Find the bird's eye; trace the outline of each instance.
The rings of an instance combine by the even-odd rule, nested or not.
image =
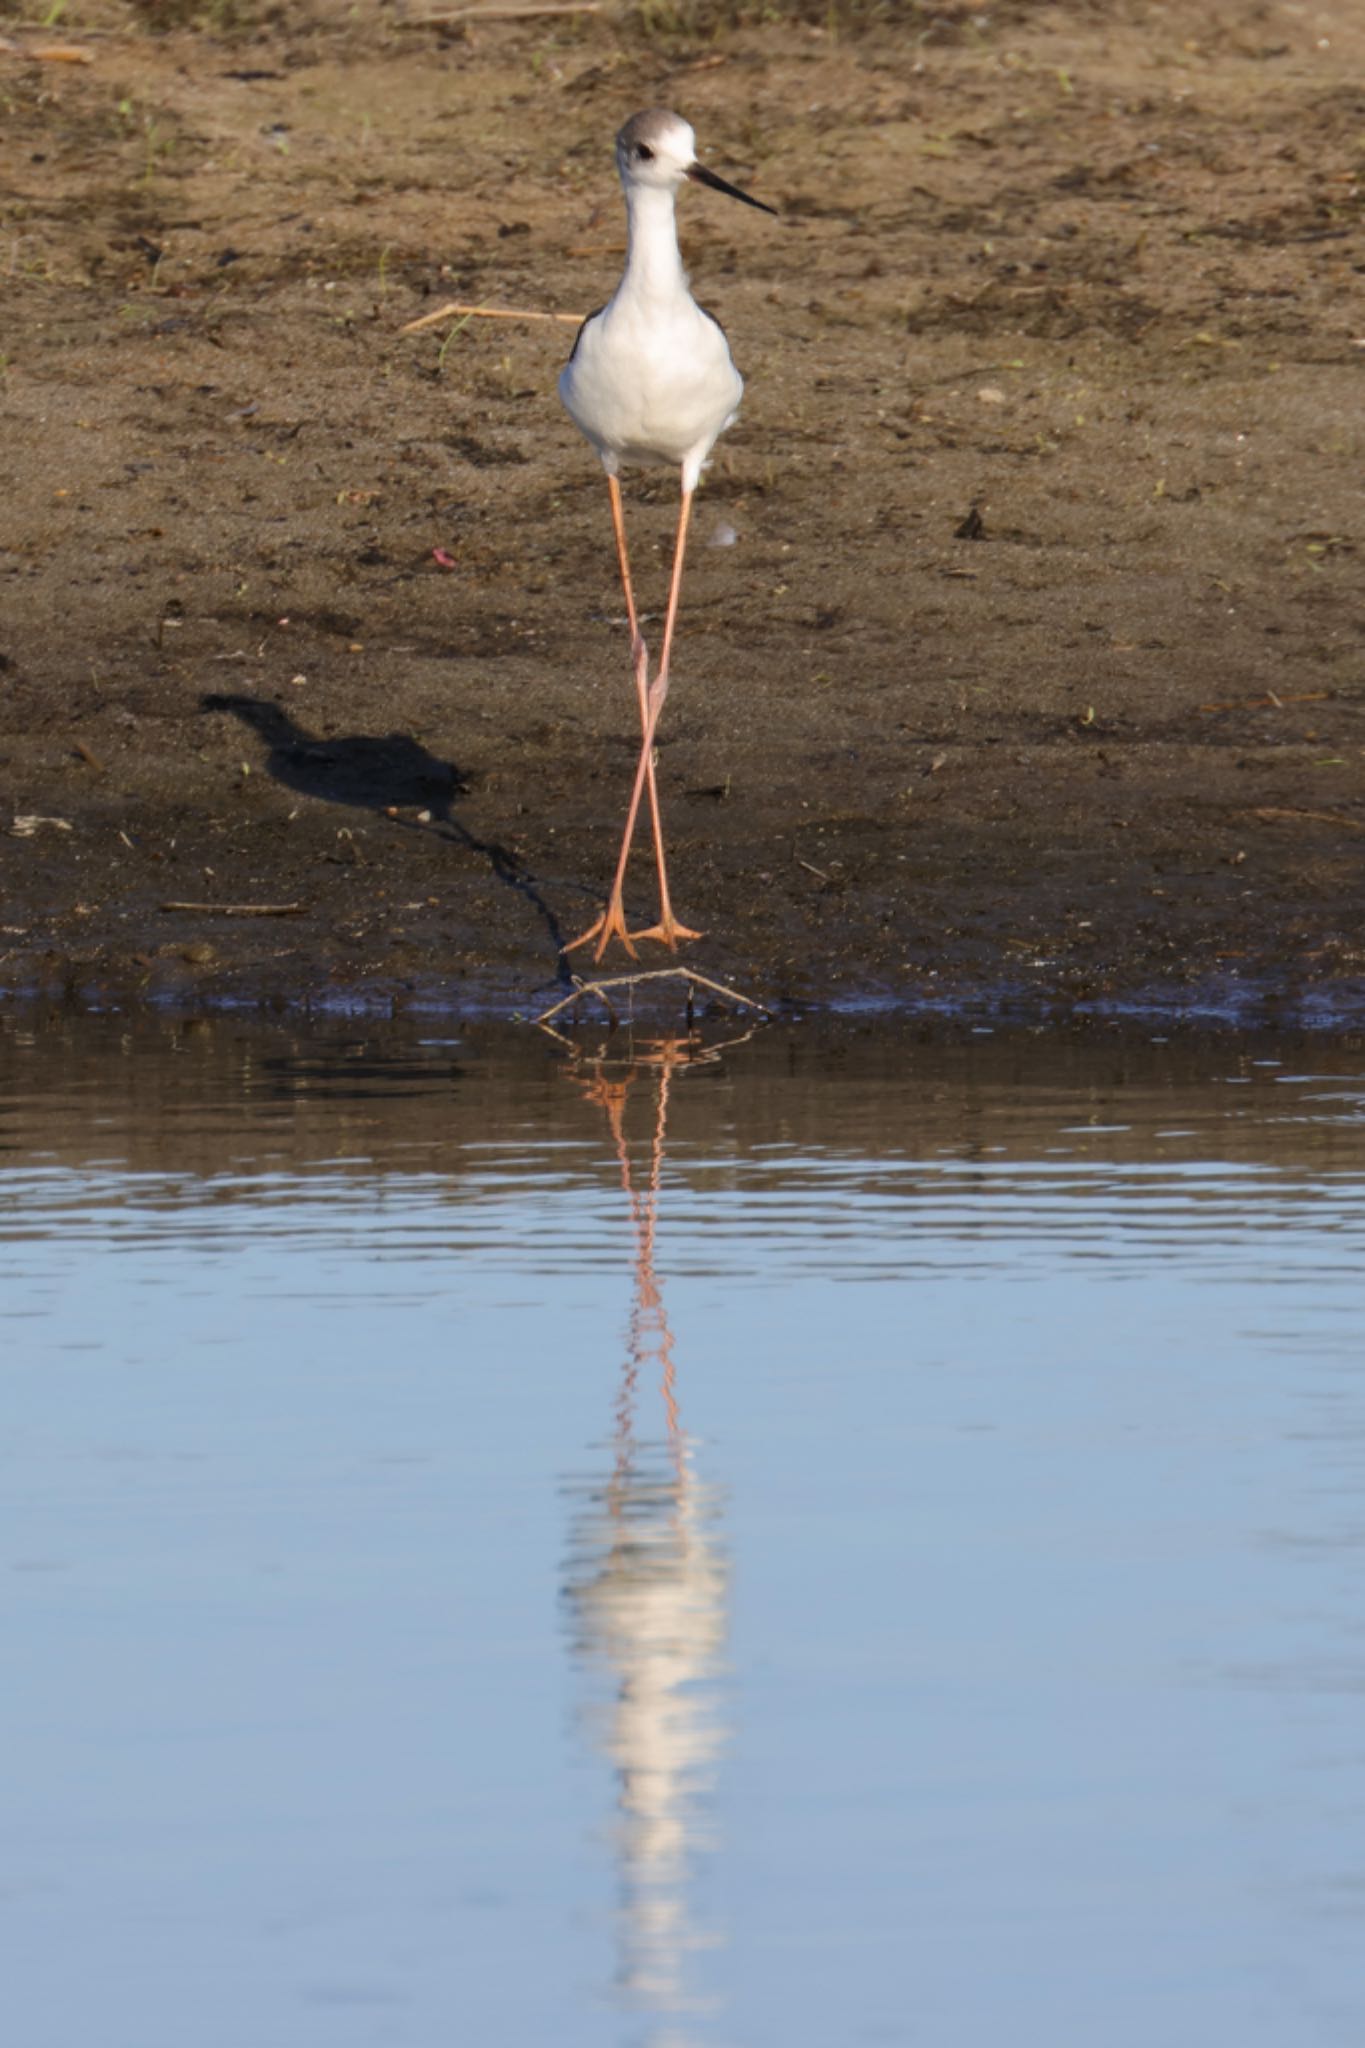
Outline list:
[[[639,143],[636,147],[636,158],[641,161],[652,161],[655,153],[647,144]]]

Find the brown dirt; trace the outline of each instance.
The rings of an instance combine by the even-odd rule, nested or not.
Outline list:
[[[638,106],[678,105],[718,167],[779,205],[780,223],[698,191],[684,197],[684,239],[698,294],[724,320],[750,389],[702,492],[660,764],[679,912],[709,933],[689,957],[706,972],[807,1001],[1237,1004],[1303,1017],[1351,1014],[1365,989],[1365,643],[1359,609],[1365,28],[1357,1],[912,8],[859,36],[788,24],[671,40],[601,16],[443,31],[387,9],[333,7],[159,33],[115,0],[79,1],[45,34],[0,13],[5,293],[0,658],[0,984],[188,1001],[397,997],[510,1007],[555,984],[557,941],[587,921],[609,875],[633,763],[633,702],[601,473],[555,400],[569,327],[484,321],[403,337],[401,324],[447,296],[582,313],[608,296],[622,249],[610,136]],[[658,613],[674,516],[674,480],[644,471],[626,485],[644,607]],[[165,904],[298,904],[289,917],[226,919]],[[86,47],[86,66],[37,56],[54,39]],[[653,914],[643,854],[634,907]]]

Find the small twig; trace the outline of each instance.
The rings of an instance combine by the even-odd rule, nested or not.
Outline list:
[[[1282,823],[1304,821],[1334,825],[1358,832],[1365,831],[1365,821],[1343,813],[1293,807],[1271,806],[1257,806],[1246,814],[1268,823]]]
[[[526,19],[549,16],[597,13],[601,11],[601,0],[544,0],[544,4],[526,4],[509,6],[475,5],[417,17],[394,24],[401,29],[415,29],[470,20]]]
[[[616,1009],[605,992],[605,986],[597,986],[588,982],[581,976],[574,974],[570,977],[578,994],[596,993],[607,1013],[612,1030],[618,1029],[620,1020]]]
[[[163,913],[184,913],[205,916],[242,917],[280,917],[301,914],[306,906],[300,902],[284,904],[220,904],[193,902],[167,901],[158,906]]]
[[[572,993],[531,1021],[541,1026],[586,996],[596,996],[611,1012],[612,1006],[604,991],[611,988],[634,987],[638,984],[666,979],[681,979],[688,985],[689,993],[696,988],[704,989],[731,1003],[756,1011],[765,1016],[771,1014],[766,1006],[751,997],[687,968],[679,967],[618,976],[596,981],[579,981]]]
[[[19,34],[52,34],[53,22],[7,20],[6,25],[6,35]],[[80,33],[91,37],[105,39],[118,37],[122,32],[116,28],[83,27]]]
[[[456,302],[450,302],[405,324],[398,331],[403,334],[412,333],[439,323],[445,319],[460,316],[465,318],[484,317],[498,319],[545,321],[582,325],[583,315],[532,309],[521,309],[474,305]]]
[[[1223,700],[1201,704],[1197,708],[1202,712],[1264,708],[1283,708],[1288,704],[1327,701],[1332,693],[1325,691],[1277,694],[1268,690],[1263,696],[1234,700]]]
[[[831,878],[827,872],[814,864],[797,855],[793,855],[796,864],[825,882],[829,882]]]
[[[100,758],[82,739],[76,738],[73,742],[74,752],[98,773],[105,773],[105,764]]]
[[[71,822],[61,817],[37,814],[16,814],[8,830],[11,836],[22,837],[31,837],[40,827],[47,826],[69,832],[73,829]]]

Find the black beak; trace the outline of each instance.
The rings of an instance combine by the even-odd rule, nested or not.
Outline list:
[[[701,164],[694,161],[685,174],[690,179],[776,217],[776,209],[734,186]]]

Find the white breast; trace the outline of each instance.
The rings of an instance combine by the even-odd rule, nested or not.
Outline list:
[[[622,289],[604,310],[586,323],[559,381],[560,397],[575,422],[612,472],[625,461],[692,462],[699,468],[714,441],[734,417],[744,388],[721,327],[684,294],[664,309]]]

